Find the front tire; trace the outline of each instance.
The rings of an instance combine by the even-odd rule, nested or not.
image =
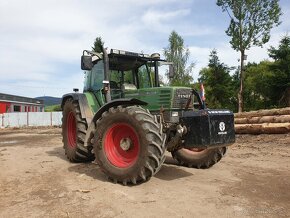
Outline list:
[[[226,152],[226,147],[220,147],[222,148],[202,149],[189,149],[183,148],[172,152],[172,154],[173,158],[177,160],[179,164],[183,166],[201,169],[205,169],[209,168],[215,164],[220,161]]]
[[[108,178],[114,182],[119,182],[125,185],[129,183],[135,184],[149,180],[154,175],[158,172],[165,159],[165,136],[157,120],[156,116],[151,115],[149,111],[137,106],[125,107],[119,106],[116,108],[111,108],[102,114],[102,117],[97,120],[96,125],[96,133],[94,139],[94,150],[96,161],[99,165],[102,171],[106,174]]]
[[[87,129],[87,125],[86,120],[81,118],[80,108],[79,107],[79,103],[70,98],[65,103],[63,109],[62,131],[65,154],[71,162],[88,162],[94,160],[94,156],[90,149],[84,146],[84,141]]]

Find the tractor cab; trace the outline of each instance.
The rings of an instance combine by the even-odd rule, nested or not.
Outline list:
[[[83,52],[88,54],[82,56],[82,69],[85,70],[84,92],[89,91],[96,92],[101,91],[110,95],[108,100],[112,100],[126,97],[126,95],[135,92],[140,89],[146,89],[160,86],[158,70],[159,66],[164,65],[168,65],[171,73],[172,67],[171,63],[165,61],[160,59],[160,55],[157,53],[150,55],[119,50],[112,48],[109,54],[101,54],[88,51]]]

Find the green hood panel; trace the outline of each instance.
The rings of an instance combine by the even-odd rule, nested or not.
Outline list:
[[[167,110],[171,110],[172,109],[173,101],[174,94],[176,89],[189,89],[190,91],[190,88],[182,87],[155,87],[153,88],[146,88],[135,90],[129,90],[125,92],[125,98],[134,98],[147,102],[148,104],[145,108],[150,110],[151,111],[159,111],[161,106],[165,109]]]
[[[123,98],[129,98],[127,99],[133,98],[138,99],[149,104],[143,107],[151,111],[160,111],[161,106],[166,110],[181,110],[180,101],[177,97],[177,92],[181,90],[185,90],[187,94],[191,88],[185,87],[168,87],[160,87],[146,88],[134,90],[129,90],[125,91]],[[100,106],[105,104],[104,96],[100,90],[94,93],[90,92],[85,92],[86,98],[91,109],[95,114],[99,110]],[[120,92],[116,99],[122,97]]]

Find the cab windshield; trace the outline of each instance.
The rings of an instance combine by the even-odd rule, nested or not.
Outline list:
[[[137,88],[135,89],[139,89],[152,87],[152,77],[151,77],[154,72],[154,70],[149,67],[148,67],[147,63],[144,64],[134,69],[123,71],[125,70],[110,70],[110,85],[111,89],[121,89],[122,84],[128,84]]]
[[[152,60],[138,57],[118,56],[109,53],[109,78],[110,86],[111,90],[118,90],[123,91],[127,89],[138,89],[149,88],[155,86],[156,60]],[[87,90],[96,91],[103,89],[104,73],[104,64],[103,60],[98,60],[94,65],[91,71],[85,71],[85,79],[84,90],[87,91]]]

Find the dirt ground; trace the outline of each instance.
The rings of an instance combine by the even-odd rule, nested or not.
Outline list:
[[[149,181],[137,186],[125,186],[108,182],[105,176],[94,163],[82,164],[72,164],[67,161],[62,147],[61,132],[59,128],[44,128],[40,129],[0,129],[0,217],[156,217],[290,217],[290,135],[260,135],[256,136],[244,135],[237,136],[237,143],[228,149],[227,155],[220,162],[209,169],[205,170],[192,169],[178,166],[169,154],[164,165],[158,174]]]

